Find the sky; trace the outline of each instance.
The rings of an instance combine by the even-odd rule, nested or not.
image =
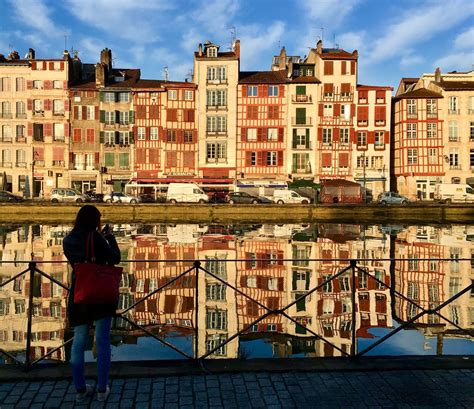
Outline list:
[[[167,68],[170,80],[183,81],[192,72],[193,54],[199,44],[209,40],[221,46],[221,52],[229,49],[233,35],[241,41],[241,71],[270,70],[273,55],[278,55],[281,47],[285,46],[288,55],[305,56],[321,37],[325,47],[338,46],[348,51],[359,50],[359,84],[398,86],[401,77],[416,77],[440,67],[442,72],[472,70],[474,66],[474,1],[469,0],[169,0],[0,0],[0,52],[6,55],[14,48],[24,56],[30,46],[35,49],[37,58],[61,58],[64,48],[78,50],[82,62],[97,63],[101,49],[108,47],[112,49],[114,68],[140,68],[144,79],[163,79]]]

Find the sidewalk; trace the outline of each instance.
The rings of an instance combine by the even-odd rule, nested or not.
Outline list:
[[[410,370],[376,371],[300,372],[247,372],[212,375],[155,376],[142,378],[113,378],[111,382],[111,393],[106,403],[99,403],[93,398],[81,405],[75,405],[75,392],[70,380],[1,382],[0,387],[0,409],[41,408],[164,408],[168,409],[213,408],[380,408],[474,408],[474,369],[426,370]]]

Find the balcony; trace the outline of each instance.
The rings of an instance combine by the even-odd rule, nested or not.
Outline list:
[[[310,142],[306,144],[305,143],[301,144],[293,144],[293,149],[298,150],[308,150],[312,149],[312,143]]]
[[[13,139],[11,136],[3,136],[0,140],[0,142],[5,143],[11,143]]]
[[[427,118],[430,119],[437,119],[438,117],[438,116],[437,112],[428,112],[427,114]]]
[[[5,113],[0,113],[0,118],[9,119],[10,119],[14,116],[11,115],[13,114],[11,113],[6,112],[8,113],[3,112]]]
[[[368,126],[368,120],[357,120],[357,125],[360,126]]]
[[[376,98],[376,103],[385,103],[385,98]]]
[[[227,111],[227,105],[206,105],[206,110],[209,111]]]
[[[206,84],[209,85],[227,85],[228,81],[227,82],[227,78],[223,79],[209,79],[209,77],[206,81]]]
[[[386,122],[385,120],[376,120],[375,122],[375,126],[385,126]]]
[[[64,135],[61,136],[59,135],[55,136],[53,136],[53,140],[57,142],[64,142],[65,140],[65,139]]]
[[[129,148],[130,146],[130,144],[128,143],[120,143],[119,146],[119,148]]]
[[[55,117],[59,116],[63,117],[65,116],[65,112],[63,111],[53,111],[53,116],[57,116]]]
[[[44,167],[45,165],[45,161],[43,160],[34,160],[34,165],[38,167]]]
[[[16,114],[16,118],[21,119],[25,119],[27,118],[27,114],[25,113],[21,113],[17,112]]]
[[[207,130],[206,133],[207,136],[226,136],[227,134],[227,130],[218,130],[220,131],[214,130]]]
[[[460,137],[458,136],[449,136],[449,142],[458,142],[460,141]]]
[[[0,165],[1,167],[8,168],[12,168],[12,162],[1,162]]]
[[[311,126],[312,124],[312,118],[310,117],[292,117],[292,125],[295,126],[300,126],[298,125],[305,126]]]
[[[416,119],[418,118],[418,114],[416,112],[412,113],[414,112],[410,113],[407,113],[407,118],[410,119]]]
[[[52,163],[53,166],[62,167],[66,166],[65,165],[65,161],[63,160],[53,160]]]
[[[37,111],[33,111],[33,116],[36,117],[44,117],[44,111],[42,110],[35,110]]]
[[[453,115],[458,115],[460,114],[460,110],[458,109],[448,109],[448,114]]]
[[[301,95],[295,94],[297,95],[292,95],[292,102],[295,103],[312,103],[312,96],[310,95]]]
[[[104,146],[110,148],[112,148],[116,145],[113,143],[105,143]]]
[[[25,168],[27,167],[27,163],[25,162],[16,162],[16,167],[19,168]]]

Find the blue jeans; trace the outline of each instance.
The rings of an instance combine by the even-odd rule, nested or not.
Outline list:
[[[107,317],[102,319],[95,321],[95,335],[97,350],[97,369],[98,381],[97,388],[101,391],[105,391],[108,384],[109,378],[111,354],[110,335],[112,317]],[[84,370],[84,354],[90,326],[85,324],[74,327],[74,337],[72,345],[70,365],[71,363],[74,384],[77,390],[84,390],[86,386]]]

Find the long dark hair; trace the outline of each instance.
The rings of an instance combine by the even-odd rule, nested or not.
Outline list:
[[[85,205],[78,211],[75,222],[73,230],[95,231],[96,229],[100,228],[101,214],[99,210],[95,206],[91,205]]]

